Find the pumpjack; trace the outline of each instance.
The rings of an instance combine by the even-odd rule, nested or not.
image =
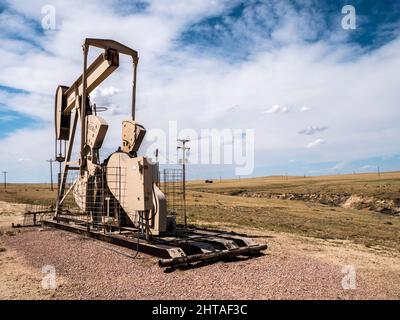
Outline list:
[[[264,244],[257,244],[250,238],[230,232],[216,231],[177,225],[174,216],[167,213],[167,198],[160,188],[158,163],[154,163],[149,157],[137,155],[146,132],[145,128],[136,121],[136,92],[138,57],[138,52],[114,40],[86,38],[83,44],[83,72],[71,86],[58,86],[55,97],[55,114],[56,160],[63,164],[54,214],[51,218],[41,221],[45,225],[82,234],[90,237],[130,248],[159,257],[159,266],[180,266],[199,261],[218,260],[228,257],[257,255],[268,247]],[[90,99],[90,94],[119,67],[119,54],[130,56],[132,64],[132,85],[131,118],[122,122],[121,146],[101,162],[100,151],[109,128],[106,120],[98,115],[98,109]],[[78,125],[80,129],[80,144],[78,160],[72,160],[74,142]],[[73,214],[64,208],[65,201],[71,194],[78,208],[78,214]],[[102,52],[88,67],[88,55],[90,47],[101,48]],[[73,183],[68,184],[67,180],[71,172],[77,173]]]

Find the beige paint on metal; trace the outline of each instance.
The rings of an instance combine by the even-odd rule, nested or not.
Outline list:
[[[64,115],[64,111],[66,108],[66,98],[65,93],[69,88],[65,86],[58,86],[56,91],[55,104],[55,122],[56,140],[69,140],[71,114]]]
[[[89,94],[107,78],[113,71],[119,67],[119,57],[118,52],[113,50],[109,50],[107,54],[105,53],[100,54],[92,64],[88,67],[87,72],[87,86],[86,93]],[[67,102],[67,106],[64,112],[69,113],[75,106],[75,102],[77,97],[81,96],[83,91],[82,80],[82,74],[74,83],[65,93]]]
[[[163,192],[155,185],[154,184],[154,189],[155,193],[153,199],[154,203],[158,204],[157,205],[157,211],[155,212],[154,219],[152,219],[151,224],[152,232],[154,235],[158,235],[161,233],[165,232],[167,229],[167,207],[166,198]],[[153,209],[150,213],[150,216],[154,215],[153,214]]]
[[[87,115],[87,140],[86,142],[89,147],[93,149],[97,149],[101,148],[102,145],[106,134],[108,129],[108,125],[106,121],[102,118],[98,116],[93,115],[89,115],[88,117]]]
[[[143,126],[139,125],[133,120],[126,120],[122,122],[122,150],[127,153],[137,152],[140,146],[145,135],[146,131]]]
[[[130,48],[114,40],[108,39],[86,38],[85,41],[85,45],[96,46],[94,47],[105,49],[112,49],[119,52],[120,53],[125,54],[131,56],[135,63],[139,62],[138,61],[138,55],[137,51]]]
[[[127,213],[133,213],[136,211],[152,210],[152,175],[150,173],[148,161],[145,157],[132,158],[126,153],[117,152],[117,153],[112,154],[108,161],[107,168],[107,182],[110,190],[120,203]]]
[[[73,193],[74,199],[81,211],[85,212],[87,209],[87,190],[88,180],[88,176],[85,172],[85,175],[81,176],[78,176],[73,189]]]
[[[56,215],[64,197],[65,181],[69,167],[77,119],[81,118],[81,130],[84,134],[81,140],[81,150],[80,159],[81,173],[74,188],[74,197],[82,211],[88,211],[87,205],[91,200],[87,190],[90,180],[97,189],[95,174],[100,168],[97,163],[96,152],[102,146],[108,127],[105,120],[94,115],[85,116],[86,110],[82,110],[86,102],[86,97],[110,75],[113,71],[119,67],[119,53],[130,55],[133,60],[134,71],[132,106],[132,120],[123,121],[122,136],[122,152],[116,152],[110,156],[106,165],[107,185],[110,190],[132,221],[138,221],[138,212],[145,212],[150,219],[148,225],[153,235],[166,231],[167,220],[166,201],[165,196],[156,185],[159,177],[156,173],[157,167],[147,157],[136,157],[136,153],[139,149],[146,132],[143,126],[137,124],[134,120],[136,84],[136,65],[138,61],[137,52],[115,41],[106,39],[85,39],[84,63],[85,89],[83,85],[83,74],[69,87],[58,87],[56,97],[56,113],[55,118],[57,139],[69,140],[66,158],[66,164],[62,179],[62,189],[57,205]],[[93,46],[106,50],[94,60],[90,66],[86,68],[87,48]],[[72,128],[61,125],[72,115],[73,117]],[[81,98],[85,92],[85,101]],[[89,148],[92,152],[89,156]]]
[[[166,231],[166,227],[167,213],[165,196],[161,191],[154,183],[153,178],[154,164],[150,162],[148,158],[142,157],[132,158],[127,153],[117,152],[110,156],[107,166],[107,183],[110,190],[113,195],[118,201],[133,223],[137,224],[139,220],[138,211],[148,211],[148,217],[151,218],[149,222],[151,232],[155,235]]]

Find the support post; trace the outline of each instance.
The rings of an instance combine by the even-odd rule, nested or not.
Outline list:
[[[184,224],[185,229],[186,243],[188,239],[187,235],[188,233],[187,227],[187,223],[186,202],[186,151],[190,150],[190,148],[185,145],[191,140],[187,139],[179,139],[176,141],[181,142],[182,146],[178,146],[177,149],[182,149],[183,154],[182,159],[183,182],[183,187],[182,185],[183,193],[183,204]]]
[[[137,61],[133,60],[133,76],[132,93],[132,120],[135,120],[136,99],[136,90],[137,66]]]
[[[78,108],[73,114],[72,125],[72,129],[70,132],[66,154],[64,170],[61,176],[59,191],[56,205],[55,216],[56,217],[58,216],[62,202],[63,196],[64,196],[65,188],[66,181],[69,168],[69,164],[68,164],[71,158],[76,128],[77,124],[79,115],[78,114],[80,109]]]
[[[81,120],[81,139],[80,162],[80,174],[83,175],[84,173],[85,161],[85,157],[84,152],[86,141],[86,111],[87,89],[87,76],[86,78],[87,68],[88,46],[86,42],[83,45],[83,55],[84,61],[83,65],[82,84],[81,110],[80,114]]]

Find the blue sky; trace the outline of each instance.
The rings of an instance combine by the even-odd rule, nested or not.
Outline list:
[[[16,112],[11,108],[5,104],[0,104],[0,120],[1,126],[0,135],[0,139],[12,134],[15,131],[22,128],[33,128],[34,126],[39,124],[36,119],[28,116],[21,112]],[[20,89],[3,86],[0,85],[0,91],[15,95],[23,95],[29,93]]]
[[[76,7],[68,1],[0,1],[1,74],[0,78],[0,171],[8,170],[10,182],[48,181],[48,164],[44,161],[53,156],[54,142],[54,89],[60,84],[70,85],[81,72],[81,43],[85,37],[112,38],[137,49],[140,55],[138,97],[138,120],[148,129],[168,129],[168,121],[177,121],[179,129],[251,129],[255,131],[255,155],[253,176],[282,174],[309,175],[376,171],[378,165],[382,170],[400,170],[399,115],[398,71],[400,67],[400,1],[314,1],[308,0],[222,1],[214,0],[162,1],[90,0]],[[105,143],[104,152],[111,152],[119,145],[120,121],[129,115],[129,68],[123,67],[97,91],[95,102],[109,108],[104,115],[113,127]],[[231,177],[235,174],[232,165],[199,166],[192,165],[189,171],[192,178]],[[356,11],[356,30],[343,30],[341,23],[344,16],[341,11],[344,5],[353,5]],[[44,30],[42,26],[43,9],[47,4],[55,8],[55,30]],[[167,158],[175,158],[166,150],[159,150]]]
[[[399,25],[400,2],[396,1],[376,1],[372,0],[352,1],[342,0],[338,1],[289,1],[298,15],[311,15],[315,12],[319,17],[314,22],[318,31],[307,38],[307,41],[316,42],[329,37],[334,32],[341,34],[347,38],[345,42],[359,45],[366,50],[376,49],[396,37]],[[258,33],[262,39],[269,39],[275,28],[271,24],[271,20],[276,24],[280,24],[281,13],[278,8],[272,6],[266,1],[244,1],[232,6],[225,14],[207,17],[191,25],[180,36],[179,41],[187,45],[193,45],[213,53],[219,52],[225,54],[235,56],[235,53],[244,58],[252,54],[252,38],[243,33],[239,34],[232,34],[230,28],[232,21],[237,23],[245,21],[247,12],[257,7],[266,9],[271,8],[270,19],[264,19],[263,15],[254,15],[249,24],[255,24],[254,32]],[[358,18],[357,28],[350,32],[341,28],[340,22],[343,16],[338,15],[344,5],[355,5]],[[249,47],[234,45],[238,40],[246,43]]]

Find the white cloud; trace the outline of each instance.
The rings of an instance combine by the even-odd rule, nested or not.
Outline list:
[[[326,142],[324,139],[319,138],[313,141],[308,144],[307,143],[307,148],[309,149],[318,147]]]
[[[90,98],[92,103],[96,104],[97,110],[102,111],[108,111],[112,115],[120,115],[124,114],[123,110],[122,110],[120,105],[114,103],[115,97],[121,90],[113,86],[105,87],[104,88],[100,87],[95,90],[90,94]]]
[[[91,95],[91,98],[95,98],[99,96],[102,97],[106,97],[113,96],[119,93],[120,91],[120,89],[116,88],[113,86],[108,86],[110,87],[103,88],[99,88],[93,91]]]
[[[364,166],[359,167],[358,170],[372,170],[372,169],[376,170],[378,169],[377,166],[368,165],[364,165]]]
[[[289,112],[289,109],[287,107],[278,105],[273,105],[272,107],[265,110],[261,113],[271,114],[272,113],[285,113]]]
[[[9,115],[0,115],[0,122],[7,122],[12,121],[18,119],[18,117],[17,116]]]
[[[300,109],[300,112],[305,112],[310,110],[310,108],[306,106],[302,106]]]
[[[301,130],[298,132],[299,134],[312,135],[319,132],[322,132],[328,129],[326,126],[311,126]]]
[[[347,166],[347,162],[342,161],[344,162],[339,162],[335,165],[333,167],[326,169],[329,170],[338,170],[343,169]]]

